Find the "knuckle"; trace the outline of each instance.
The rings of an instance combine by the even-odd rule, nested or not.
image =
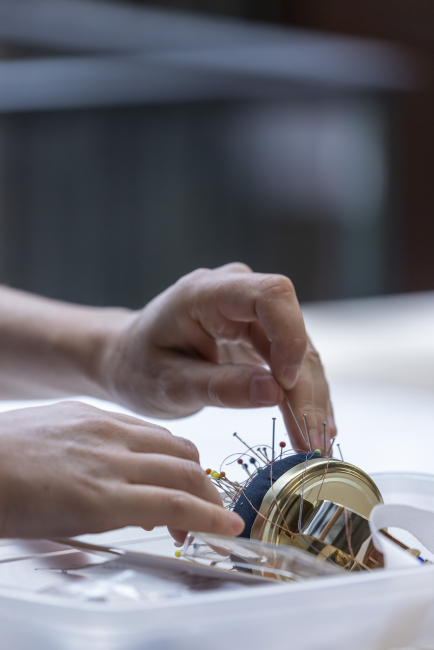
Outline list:
[[[53,405],[53,407],[61,410],[65,410],[74,414],[91,416],[92,414],[100,412],[97,408],[82,402],[74,400],[63,400]]]
[[[309,341],[308,344],[307,348],[306,355],[307,360],[313,364],[322,366],[321,358],[318,352]]]
[[[195,287],[199,281],[200,281],[206,276],[213,272],[209,269],[202,267],[189,273],[182,277],[173,285],[179,288],[188,290]]]
[[[205,474],[203,470],[198,463],[193,461],[187,460],[181,460],[181,470],[187,478],[189,484],[191,488],[202,488],[204,484],[205,480]]]
[[[307,351],[307,355],[310,361],[321,364],[321,359],[319,353],[314,349],[310,349],[310,347]]]
[[[232,262],[223,267],[223,270],[230,272],[242,272],[253,273],[253,270],[246,264],[242,262]]]
[[[293,298],[295,295],[294,285],[288,277],[278,274],[274,274],[272,275],[267,275],[261,282],[263,290],[268,299],[285,298]]]
[[[218,340],[229,341],[237,341],[242,340],[245,335],[246,329],[246,324],[227,319],[220,316],[215,319],[212,324],[212,329],[215,336]]]
[[[322,423],[327,420],[326,415],[326,411],[325,409],[318,406],[314,408],[314,412],[315,422],[321,425],[321,429],[322,427]]]
[[[186,458],[194,462],[195,463],[199,463],[199,453],[197,447],[190,440],[182,438],[178,438],[181,445]]]
[[[125,433],[125,428],[120,422],[115,424],[109,418],[104,416],[104,414],[96,414],[86,418],[86,420],[94,433],[115,436],[117,437]]]
[[[92,406],[81,402],[72,401],[65,401],[60,403],[60,408],[66,411],[66,415],[69,415],[72,419],[73,426],[77,428],[83,428],[94,433],[105,432],[110,432],[112,428],[112,420],[109,413],[107,412]]]
[[[179,491],[171,491],[167,497],[167,501],[166,505],[169,515],[172,520],[178,520],[182,521],[183,517],[183,514],[187,512],[189,508],[189,500],[188,495],[184,493]]]
[[[166,428],[156,424],[150,423],[144,423],[146,424],[146,428],[159,434],[159,435],[168,437],[173,438],[173,434],[167,429]]]
[[[292,349],[300,355],[302,361],[305,361],[308,348],[308,340],[307,336],[300,336],[292,338],[291,343]],[[312,362],[313,364],[313,359]]]
[[[80,402],[73,400],[68,399],[70,400],[63,400],[59,402],[57,402],[54,406],[61,409],[62,408],[75,408],[80,405],[85,406],[87,406]]]
[[[187,278],[199,278],[203,277],[203,276],[211,273],[211,270],[205,267],[201,267],[197,269],[196,269],[184,277]]]

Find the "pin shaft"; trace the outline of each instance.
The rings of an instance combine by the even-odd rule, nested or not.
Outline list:
[[[303,414],[303,418],[305,426],[307,438],[308,438],[309,448],[311,454],[312,452],[312,446],[311,441],[310,434],[307,422],[307,418],[306,414]]]
[[[305,443],[307,446],[308,442],[297,419],[286,394],[285,392],[284,394],[285,398],[290,411],[293,418]]]
[[[242,463],[244,464],[242,466],[248,475],[250,478],[251,476],[251,472],[250,472],[246,463]]]
[[[247,445],[239,436],[236,432],[232,435],[235,437],[250,451],[262,462],[264,462],[263,461],[259,455],[255,452],[253,448]]]
[[[264,462],[265,461],[267,463],[269,462],[267,456],[262,452],[260,448],[257,448],[257,451],[261,456]]]

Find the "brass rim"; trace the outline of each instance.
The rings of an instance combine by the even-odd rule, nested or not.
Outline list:
[[[251,530],[250,538],[274,544],[287,544],[288,536],[285,530],[295,534],[299,533],[298,526],[301,497],[303,491],[303,511],[306,517],[321,501],[330,502],[351,512],[365,520],[369,519],[370,512],[374,506],[383,502],[382,496],[372,479],[360,469],[348,463],[320,458],[311,460],[306,463],[302,463],[284,473],[266,493]]]

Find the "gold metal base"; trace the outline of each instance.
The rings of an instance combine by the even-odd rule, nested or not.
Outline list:
[[[289,470],[278,479],[265,495],[251,531],[250,538],[280,545],[292,545],[314,554],[325,561],[331,561],[348,570],[359,570],[382,567],[382,556],[373,547],[369,525],[369,515],[374,506],[383,502],[380,492],[370,477],[357,467],[342,461],[319,458],[310,460]]]

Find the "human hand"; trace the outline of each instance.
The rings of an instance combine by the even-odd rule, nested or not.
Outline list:
[[[302,435],[285,400],[279,404],[294,450],[308,450],[307,439],[303,416],[306,415],[313,450],[318,448],[327,454],[332,439],[338,434],[334,418],[328,385],[320,357],[310,339],[297,382],[293,389],[286,393],[298,423],[302,430]],[[324,422],[326,426],[326,442],[324,446]]]
[[[333,422],[327,384],[319,358],[307,337],[301,312],[292,283],[284,276],[253,273],[246,265],[235,263],[213,270],[201,269],[184,277],[148,304],[143,310],[119,316],[108,333],[100,367],[100,377],[110,397],[136,411],[157,417],[169,418],[189,415],[208,405],[235,408],[280,405],[294,448],[306,450],[306,445],[287,408],[283,391],[286,391],[298,420],[302,423],[302,414],[306,412],[313,446],[323,448],[322,423],[328,421],[327,445],[336,432]]]
[[[131,525],[142,526],[150,531],[154,526],[169,525],[176,540],[183,541],[186,531],[193,530],[233,536],[242,532],[243,522],[238,516],[224,509],[219,495],[198,463],[198,451],[191,442],[174,436],[163,428],[123,414],[106,412],[79,402],[60,402],[54,405],[10,411],[0,414],[0,536],[30,538],[74,536],[85,533],[96,533]]]

